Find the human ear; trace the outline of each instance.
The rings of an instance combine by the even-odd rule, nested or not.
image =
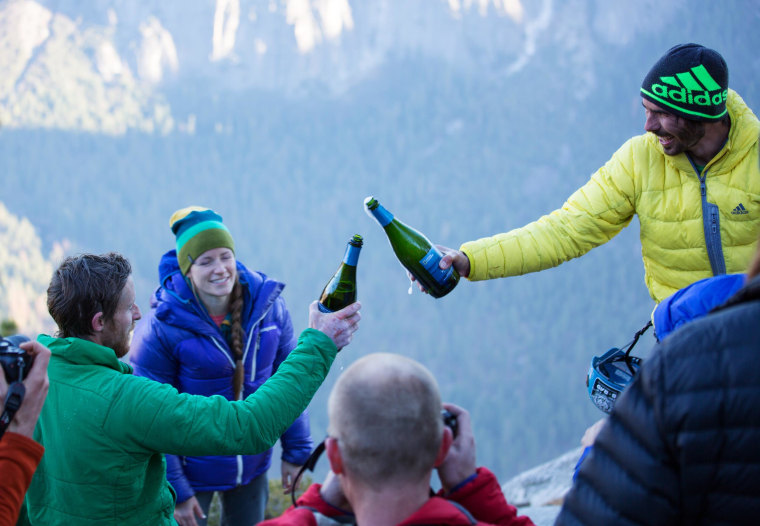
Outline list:
[[[105,326],[105,321],[104,317],[103,312],[97,312],[93,317],[91,321],[92,330],[95,332],[102,332]]]
[[[435,460],[434,467],[440,466],[446,458],[453,442],[453,437],[452,430],[447,426],[443,426],[443,433],[440,447]]]
[[[325,442],[327,455],[332,471],[336,474],[342,474],[344,471],[342,458],[339,447],[338,442],[335,438],[328,437]]]

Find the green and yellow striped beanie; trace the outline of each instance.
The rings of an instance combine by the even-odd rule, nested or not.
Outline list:
[[[205,252],[212,249],[224,247],[234,251],[234,241],[229,231],[222,221],[222,217],[210,209],[196,206],[191,206],[176,211],[170,218],[170,227],[176,238],[176,249],[178,261],[182,274],[186,275],[194,261]]]

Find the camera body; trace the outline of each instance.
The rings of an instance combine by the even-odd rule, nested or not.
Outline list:
[[[30,340],[22,335],[15,335],[7,338],[0,337],[0,364],[4,372],[6,381],[9,385],[14,382],[19,381],[23,381],[32,365],[34,357],[18,347],[20,344]]]
[[[444,425],[449,427],[452,431],[453,438],[456,439],[458,430],[458,424],[456,416],[449,411],[444,408],[441,412]]]

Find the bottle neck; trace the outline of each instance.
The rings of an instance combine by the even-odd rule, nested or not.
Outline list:
[[[386,210],[382,205],[378,204],[377,207],[370,211],[374,217],[382,227],[387,226],[394,218],[393,214]]]
[[[352,266],[357,266],[361,247],[353,246],[350,242],[347,246],[344,256],[343,261],[344,264]]]

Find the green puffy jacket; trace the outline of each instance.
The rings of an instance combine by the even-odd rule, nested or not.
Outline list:
[[[722,149],[703,170],[705,193],[703,201],[700,178],[685,153],[674,156],[665,155],[657,137],[649,133],[629,139],[584,186],[571,195],[561,208],[523,227],[498,235],[463,244],[460,249],[468,255],[471,267],[469,280],[479,280],[519,275],[549,268],[581,255],[611,239],[638,214],[641,226],[640,235],[647,285],[651,296],[657,303],[677,290],[714,274],[745,272],[756,247],[760,230],[760,171],[758,167],[758,138],[760,122],[737,94],[730,89],[727,104],[731,125],[728,140]]]
[[[301,335],[297,346],[269,380],[243,401],[230,402],[220,396],[196,396],[178,393],[172,386],[132,375],[132,367],[118,360],[111,349],[77,338],[58,339],[42,335],[37,339],[52,350],[49,368],[50,389],[33,437],[46,448],[27,495],[22,520],[34,525],[161,525],[176,524],[173,518],[175,498],[167,479],[163,453],[182,455],[206,455],[255,454],[269,449],[306,407],[326,376],[337,351],[332,341],[320,331],[306,329]]]

